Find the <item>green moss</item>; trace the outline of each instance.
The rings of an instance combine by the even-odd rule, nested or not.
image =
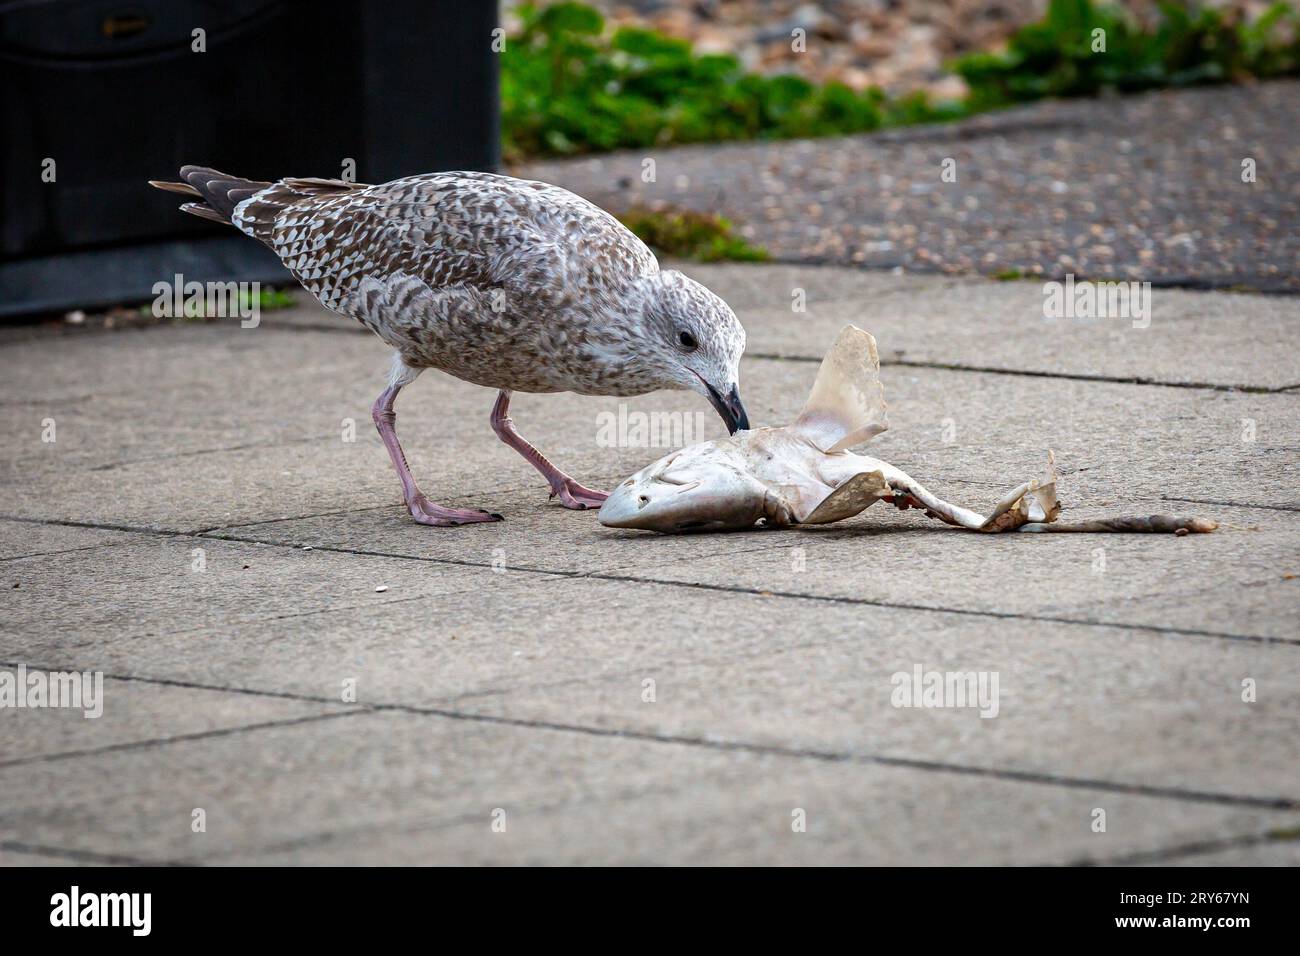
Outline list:
[[[725,261],[763,261],[768,259],[767,251],[749,244],[743,237],[735,235],[732,223],[721,216],[684,209],[633,207],[618,218],[647,245],[668,255],[708,262]]]

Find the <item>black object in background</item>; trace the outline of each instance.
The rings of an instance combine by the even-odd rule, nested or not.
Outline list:
[[[349,159],[359,182],[381,182],[408,174],[453,169],[494,169],[499,162],[497,66],[491,43],[497,13],[495,0],[0,0],[0,317],[150,299],[152,284],[181,272],[187,280],[292,281],[275,257],[253,240],[178,211],[183,198],[149,188],[147,179],[173,179],[182,164],[208,165],[241,177],[273,180],[285,176],[343,177]],[[195,29],[204,30],[205,52],[194,51]],[[53,182],[44,180],[52,159]]]

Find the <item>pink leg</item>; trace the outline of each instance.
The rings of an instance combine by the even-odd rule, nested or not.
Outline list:
[[[558,496],[564,507],[577,510],[599,507],[608,496],[605,492],[589,489],[580,484],[555,466],[516,431],[508,412],[511,392],[503,389],[499,393],[491,417],[492,427],[502,441],[517,451],[546,478],[550,486],[552,499]]]
[[[381,394],[372,407],[372,418],[387,449],[402,486],[404,501],[411,515],[418,523],[436,526],[452,526],[467,523],[501,521],[503,516],[478,509],[461,509],[447,508],[430,502],[419,489],[412,475],[395,431],[395,413],[393,407],[396,397],[402,386],[396,385],[388,388]]]

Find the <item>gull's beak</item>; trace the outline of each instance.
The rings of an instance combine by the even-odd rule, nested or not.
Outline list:
[[[733,434],[740,430],[748,430],[750,426],[747,414],[741,401],[738,390],[738,386],[733,385],[729,392],[725,397],[712,386],[706,384],[709,400],[722,418],[728,429],[729,433]]]

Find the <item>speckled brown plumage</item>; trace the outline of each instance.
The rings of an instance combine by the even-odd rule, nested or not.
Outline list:
[[[738,366],[745,335],[732,310],[717,296],[679,272],[661,269],[652,252],[614,217],[569,191],[543,183],[480,172],[431,173],[374,186],[316,178],[286,178],[274,183],[241,179],[203,167],[185,166],[179,183],[152,184],[202,200],[181,206],[189,213],[232,225],[271,248],[304,287],[325,307],[359,320],[397,352],[381,432],[390,427],[392,398],[422,370],[430,367],[503,392],[498,432],[541,470],[567,505],[601,494],[578,487],[513,432],[506,413],[510,391],[635,395],[661,388],[690,388],[709,398],[732,429],[749,426],[738,396]],[[400,475],[405,465],[395,441],[389,446]]]
[[[662,272],[651,250],[611,215],[568,191],[547,184],[478,172],[433,173],[373,186],[326,179],[290,178],[274,183],[247,181],[194,166],[180,171],[185,182],[237,228],[269,246],[306,289],[326,307],[357,319],[394,347],[412,368],[438,368],[482,386],[540,392],[568,390],[589,394],[637,394],[661,387],[692,387],[673,368],[661,369],[662,349],[645,350],[647,325],[687,317],[703,352],[734,360],[743,348],[743,332],[727,305],[707,290],[676,272]]]

